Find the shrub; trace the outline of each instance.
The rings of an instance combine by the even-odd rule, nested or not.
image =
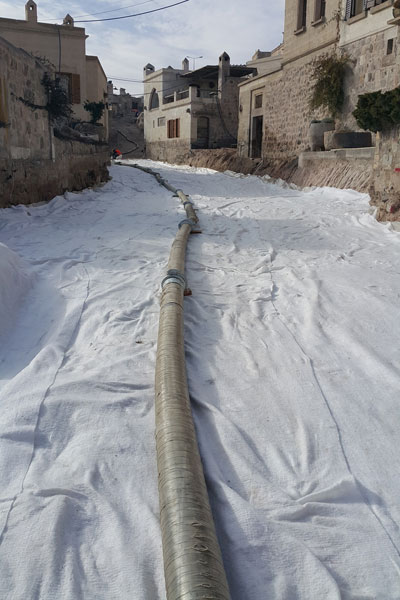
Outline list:
[[[103,101],[95,102],[90,102],[86,101],[84,105],[85,110],[89,112],[91,116],[91,118],[90,123],[95,124],[102,118],[104,110],[106,106]]]
[[[400,87],[384,93],[380,91],[364,94],[359,96],[357,106],[353,114],[359,126],[363,129],[375,132],[389,129],[396,125],[400,125]]]
[[[60,84],[59,78],[53,79],[45,72],[42,82],[47,94],[47,104],[45,108],[48,112],[51,120],[53,121],[59,118],[70,118],[72,114],[72,104],[69,99],[68,93],[66,91]]]
[[[331,116],[334,117],[341,111],[344,100],[344,78],[349,59],[347,55],[339,57],[335,55],[325,55],[313,61],[313,68],[312,79],[315,80],[309,104],[311,109],[326,108]]]

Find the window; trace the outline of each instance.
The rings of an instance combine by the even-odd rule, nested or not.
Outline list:
[[[166,120],[166,118],[164,117],[159,117],[158,120],[158,127],[163,126],[165,126]]]
[[[64,89],[67,94],[69,101],[73,104],[81,104],[80,78],[80,74],[64,73],[60,73],[59,78],[60,86]]]
[[[157,91],[154,89],[153,89],[150,96],[149,107],[150,110],[154,109],[159,108],[159,97]]]
[[[393,53],[393,49],[394,39],[392,38],[387,40],[387,49],[386,54],[389,55]]]
[[[326,5],[326,0],[316,0],[315,5],[315,12],[314,19],[315,21],[319,21],[325,17]]]
[[[297,29],[298,31],[303,29],[306,27],[307,11],[307,0],[299,0],[298,9],[298,14]]]
[[[355,16],[361,13],[365,10],[365,0],[353,0],[352,3],[351,12],[351,16]]]
[[[355,16],[360,15],[370,9],[383,3],[383,0],[346,0],[346,20],[347,20]]]
[[[180,119],[174,119],[172,120],[168,120],[168,130],[167,135],[168,133],[168,138],[179,138],[180,136]]]
[[[262,101],[263,95],[261,94],[259,94],[255,96],[255,106],[254,104],[255,109],[261,108],[262,106]]]

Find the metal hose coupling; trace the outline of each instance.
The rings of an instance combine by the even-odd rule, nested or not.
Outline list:
[[[178,270],[176,269],[171,269],[167,271],[167,276],[163,279],[161,284],[161,288],[164,289],[165,286],[171,283],[173,283],[177,284],[183,288],[183,290],[185,290],[187,286],[185,275]]]
[[[185,219],[181,221],[178,226],[180,230],[184,224],[190,225],[192,229],[195,227],[196,223],[191,219]]]
[[[185,200],[187,201],[183,202],[183,207],[187,207],[185,206],[188,205],[194,206],[194,203],[190,200]]]

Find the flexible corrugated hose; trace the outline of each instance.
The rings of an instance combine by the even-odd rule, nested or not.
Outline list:
[[[229,600],[230,596],[208,496],[192,415],[186,375],[184,344],[184,322],[185,258],[187,242],[193,226],[198,220],[193,204],[181,190],[176,190],[159,175],[149,169],[137,166],[142,170],[154,175],[159,182],[181,199],[189,221],[182,222],[172,246],[166,276],[163,281],[158,338],[155,385],[156,437],[160,509],[167,600]]]

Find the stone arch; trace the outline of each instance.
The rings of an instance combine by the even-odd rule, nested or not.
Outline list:
[[[151,110],[159,108],[160,103],[159,102],[159,96],[155,88],[154,87],[150,95],[149,104],[149,110]]]

